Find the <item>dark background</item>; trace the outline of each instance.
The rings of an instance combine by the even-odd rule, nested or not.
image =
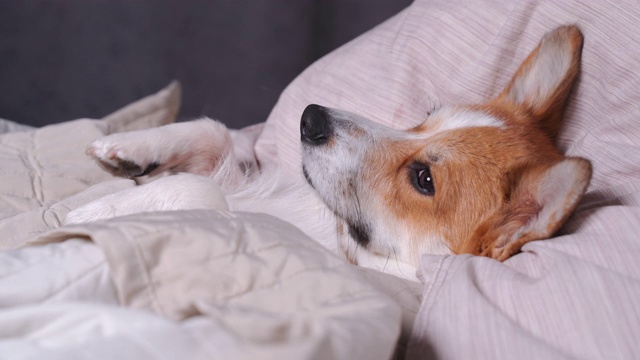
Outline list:
[[[290,81],[312,62],[408,6],[411,0],[233,0],[0,0],[0,117],[36,126],[83,117],[99,118],[131,102],[160,89],[174,79],[180,80],[183,86],[183,104],[180,119],[188,119],[204,115],[216,118],[236,128],[265,120],[281,92]]]

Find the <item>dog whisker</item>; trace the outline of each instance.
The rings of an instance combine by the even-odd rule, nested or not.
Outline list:
[[[389,259],[391,255],[391,252],[388,252],[385,263],[382,270],[384,272],[386,269]]]

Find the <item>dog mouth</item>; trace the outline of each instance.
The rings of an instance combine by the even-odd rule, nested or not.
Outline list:
[[[366,248],[370,242],[370,231],[369,226],[361,223],[349,221],[350,220],[344,220],[347,222],[348,226],[349,235],[360,245]]]
[[[360,246],[367,247],[370,242],[370,236],[371,230],[369,226],[361,221],[350,219],[338,213],[335,208],[334,208],[325,202],[330,210],[331,209],[335,216],[339,218],[344,220],[348,226],[348,231],[351,238],[355,240]],[[302,172],[307,183],[317,192],[310,175],[305,165],[303,163],[302,168]]]
[[[315,189],[313,182],[304,164],[302,166],[302,172],[305,179],[310,186]]]

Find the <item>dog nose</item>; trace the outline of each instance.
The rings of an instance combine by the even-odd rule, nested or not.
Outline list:
[[[306,107],[302,115],[300,125],[301,141],[308,144],[315,145],[322,145],[328,141],[332,131],[330,119],[327,113],[327,109],[319,105],[311,104]]]

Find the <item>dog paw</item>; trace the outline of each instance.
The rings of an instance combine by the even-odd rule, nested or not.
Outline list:
[[[137,177],[147,175],[160,166],[160,163],[151,159],[149,148],[143,141],[133,138],[127,134],[116,134],[98,139],[92,142],[86,150],[86,154],[96,160],[101,167],[114,175],[129,178]]]

